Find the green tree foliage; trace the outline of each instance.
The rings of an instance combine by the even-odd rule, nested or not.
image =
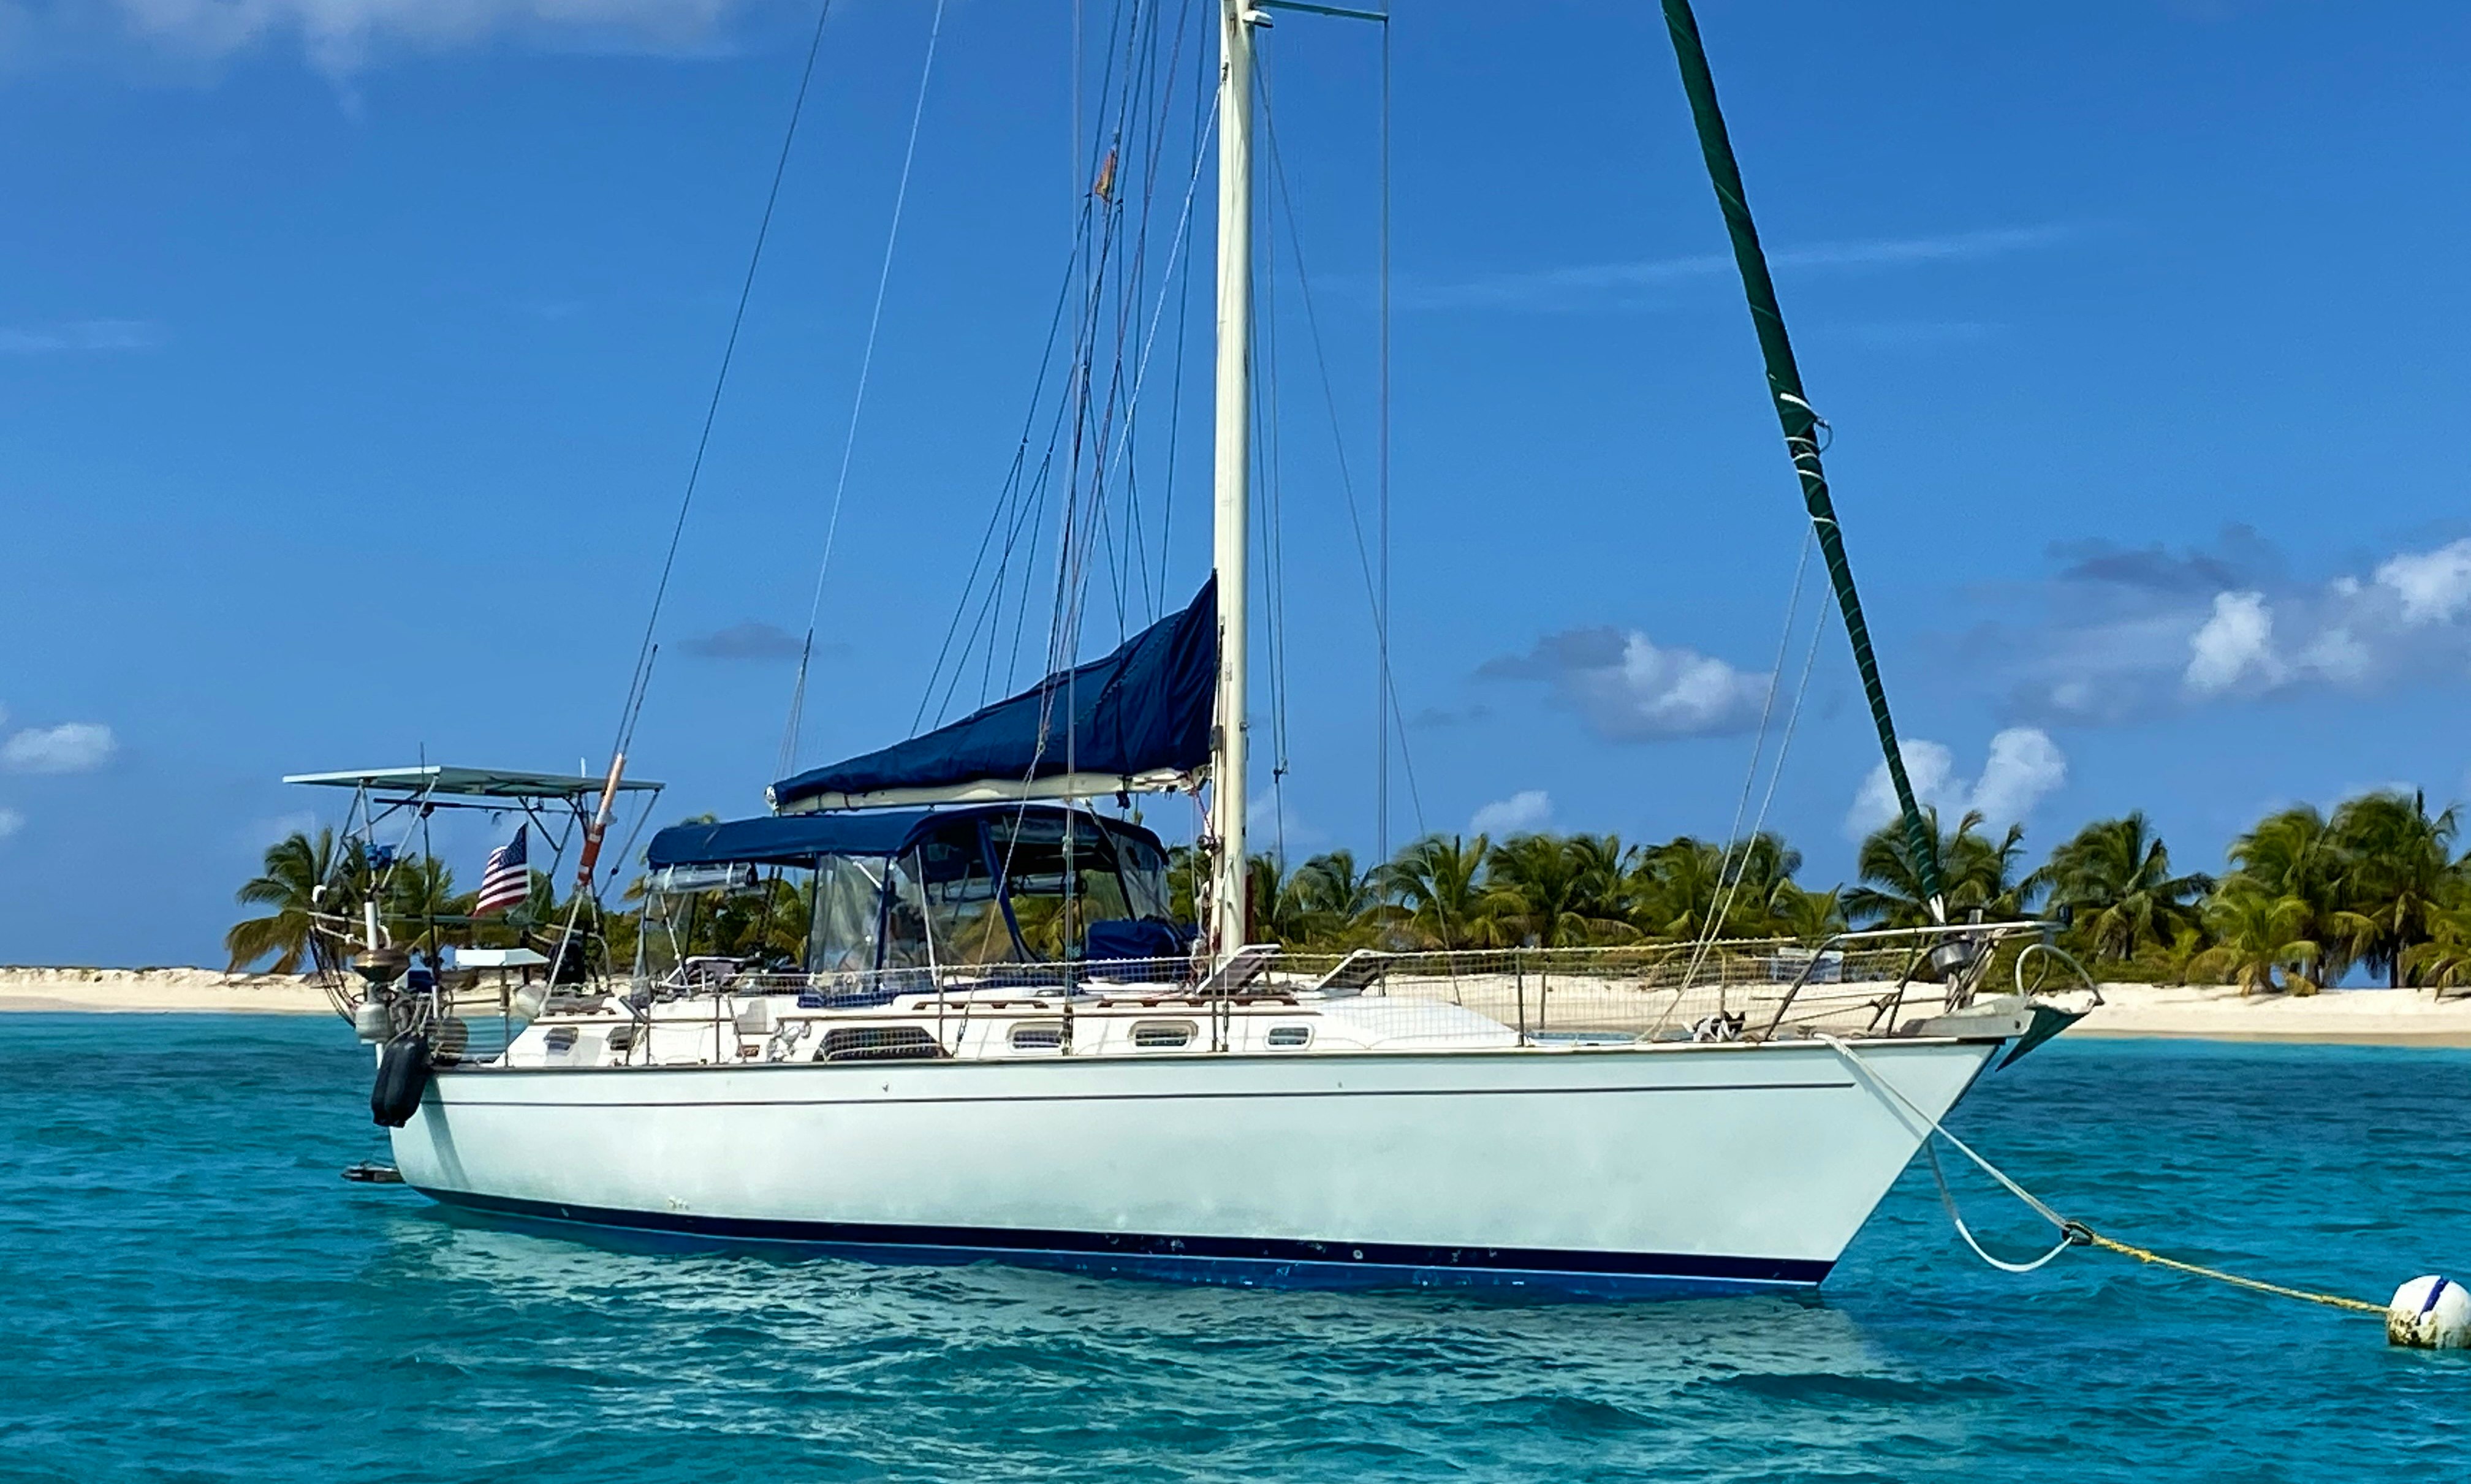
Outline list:
[[[2437,920],[2461,881],[2450,849],[2457,835],[2458,812],[2451,807],[2431,817],[2423,794],[2382,791],[2348,800],[2336,810],[2329,828],[2343,862],[2342,890],[2351,948],[2369,968],[2386,973],[2389,986],[2401,987],[2412,951],[2433,940]]]
[[[1483,874],[1493,852],[1489,836],[1479,834],[1471,840],[1459,836],[1430,835],[1406,846],[1377,874],[1378,888],[1395,907],[1401,938],[1410,946],[1428,949],[1497,948],[1507,942],[1489,900]]]
[[[272,907],[271,912],[236,923],[224,938],[230,969],[236,972],[272,955],[271,973],[297,974],[311,955],[314,933],[313,913],[323,913],[346,922],[357,916],[364,892],[357,860],[345,862],[331,829],[322,828],[313,836],[297,831],[266,850],[260,873],[242,885],[235,894],[240,905]]]
[[[2046,898],[2069,950],[2114,977],[2235,982],[2249,992],[2311,993],[2362,967],[2396,985],[2471,989],[2471,866],[2457,856],[2459,811],[2431,813],[2423,796],[2390,790],[2354,797],[2330,813],[2304,805],[2270,813],[2233,841],[2222,878],[2177,870],[2163,839],[2141,811],[2089,822],[2028,872],[2021,826],[1991,836],[1977,812],[1945,832],[1933,812],[1950,918],[2018,919]],[[1901,829],[1892,824],[1862,841],[1852,888],[1804,886],[1801,855],[1774,833],[1725,845],[1686,836],[1638,847],[1611,835],[1424,836],[1377,865],[1333,849],[1292,867],[1267,854],[1248,861],[1254,938],[1304,950],[1470,950],[1778,937],[1816,942],[1850,927],[1920,927],[1932,920]],[[752,888],[660,899],[667,916],[644,926],[636,913],[559,899],[549,876],[535,870],[529,899],[506,913],[476,921],[442,863],[407,860],[388,872],[379,900],[393,941],[415,951],[452,942],[551,949],[571,914],[599,958],[622,969],[635,961],[639,926],[651,929],[646,951],[665,964],[691,953],[793,964],[804,956],[811,909],[801,874],[773,872]],[[313,914],[351,934],[368,885],[362,859],[324,831],[278,841],[238,900],[271,910],[232,927],[225,943],[234,968],[271,959],[277,972],[297,972],[313,954]],[[1182,923],[1198,919],[1207,862],[1190,845],[1168,852],[1169,908]],[[1051,956],[1081,932],[1052,899],[1016,905],[1025,942]]]
[[[2021,873],[2023,829],[2012,823],[1995,843],[1980,832],[1985,818],[1979,812],[1967,812],[1953,833],[1941,833],[1937,809],[1924,808],[1925,824],[1936,836],[1948,921],[1963,921],[1978,909],[1987,920],[2019,917],[2040,886],[2039,873]],[[1920,874],[1900,823],[1891,822],[1864,839],[1856,859],[1860,884],[1844,896],[1845,910],[1851,920],[1869,926],[1897,928],[1926,927],[1934,920],[1920,885]]]
[[[2441,990],[2471,987],[2471,883],[2458,867],[2443,886],[2436,907],[2428,923],[2428,938],[2403,951],[2401,967],[2412,983]]]
[[[1621,913],[1621,851],[1617,838],[1531,834],[1513,837],[1494,846],[1485,860],[1485,889],[1480,899],[1499,933],[1513,942],[1550,948],[1606,941],[1635,934]]]
[[[2055,850],[2041,873],[2052,910],[2069,919],[2081,945],[2094,957],[2115,961],[2132,960],[2147,946],[2167,946],[2201,925],[2200,901],[2214,889],[2214,880],[2200,873],[2174,874],[2168,849],[2141,811],[2121,817],[2093,821]]]
[[[2261,990],[2314,994],[2322,980],[2314,977],[2323,956],[2319,943],[2306,935],[2313,916],[2310,904],[2295,896],[2277,896],[2249,883],[2233,883],[2218,892],[2205,904],[2204,918],[2214,945],[2197,957],[2194,967],[2200,976],[2239,985],[2243,996]]]

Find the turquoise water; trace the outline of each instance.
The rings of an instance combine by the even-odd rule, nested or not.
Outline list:
[[[1420,1294],[1341,1295],[1188,1288],[980,1267],[915,1270],[744,1257],[652,1257],[459,1223],[400,1190],[344,1185],[337,1169],[382,1149],[365,1119],[366,1057],[330,1019],[0,1015],[0,1479],[359,1481],[363,1480],[1221,1479],[2302,1480],[2465,1476],[2459,1422],[2471,1409],[2471,1357],[2389,1351],[2373,1319],[2236,1292],[2084,1252],[2023,1279],[1989,1271],[1954,1243],[1924,1171],[1909,1172],[1818,1299],[1520,1307]],[[2279,1280],[2379,1299],[2420,1271],[2471,1277],[2471,1052],[2061,1042],[1984,1084],[1957,1127],[2054,1203],[2125,1237]],[[2012,1251],[2039,1246],[2046,1231],[1966,1178],[1967,1211]]]

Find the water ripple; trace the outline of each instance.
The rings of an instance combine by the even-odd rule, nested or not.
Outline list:
[[[346,1481],[1023,1480],[2261,1480],[2452,1474],[2466,1358],[2386,1351],[2372,1323],[2083,1253],[2023,1279],[1985,1271],[1952,1241],[1925,1172],[1908,1172],[1818,1302],[1761,1299],[1622,1306],[1517,1305],[1438,1294],[1328,1294],[1191,1288],[987,1267],[896,1268],[736,1254],[661,1256],[476,1224],[401,1191],[342,1185],[334,1171],[381,1150],[362,1108],[366,1057],[322,1020],[0,1016],[0,1480]],[[1959,1123],[2030,1186],[2118,1236],[2279,1280],[2376,1298],[2422,1270],[2471,1276],[2471,1188],[2455,1169],[2471,1125],[2461,1052],[2062,1042],[1989,1082]],[[2047,1233],[1971,1171],[1956,1171],[1965,1204],[2000,1250],[2035,1250]]]

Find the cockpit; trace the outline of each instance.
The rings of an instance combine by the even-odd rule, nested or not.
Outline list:
[[[1167,854],[1154,834],[1137,824],[1059,804],[1005,804],[936,810],[799,814],[674,826],[656,834],[649,848],[638,970],[665,978],[701,956],[781,973],[845,975],[999,964],[1104,962],[1181,956],[1191,942],[1170,897]]]

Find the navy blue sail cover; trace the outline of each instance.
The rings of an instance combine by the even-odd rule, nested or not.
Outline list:
[[[1023,783],[1071,772],[1130,778],[1159,770],[1192,771],[1207,763],[1219,653],[1214,575],[1188,608],[1145,629],[1102,659],[1047,676],[1029,690],[914,739],[779,781],[771,789],[775,809],[789,810],[817,797],[947,787],[990,780]]]

